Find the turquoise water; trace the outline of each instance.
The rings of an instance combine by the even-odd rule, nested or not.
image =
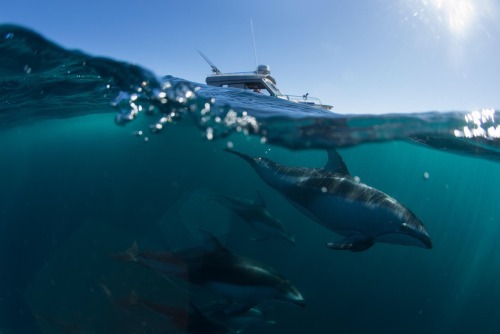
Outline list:
[[[167,251],[203,244],[200,228],[216,234],[230,251],[260,261],[282,273],[301,291],[307,305],[305,309],[288,303],[264,303],[258,307],[277,324],[248,328],[247,333],[293,333],[316,332],[357,333],[497,333],[500,329],[500,268],[498,259],[500,226],[498,139],[494,130],[498,125],[496,111],[357,116],[326,114],[318,110],[252,94],[208,87],[176,78],[161,78],[139,67],[62,49],[32,32],[14,26],[0,26],[0,151],[3,157],[0,166],[0,333],[182,333],[183,329],[174,327],[175,320],[140,306],[128,306],[121,302],[133,293],[147,300],[187,309],[190,301],[200,306],[218,296],[133,263],[115,261],[109,254],[125,251],[135,240],[143,250]],[[328,250],[324,243],[338,240],[342,237],[310,220],[262,181],[249,165],[222,150],[229,147],[253,156],[264,156],[287,166],[322,167],[326,161],[325,148],[338,148],[351,174],[367,184],[386,193],[413,211],[423,222],[434,244],[432,249],[378,243],[362,253]],[[210,193],[221,193],[255,200],[257,190],[263,195],[269,211],[283,222],[296,239],[295,247],[282,240],[251,241],[257,235],[248,225],[208,198]]]

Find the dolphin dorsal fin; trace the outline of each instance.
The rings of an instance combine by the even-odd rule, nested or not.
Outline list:
[[[334,149],[329,149],[328,151],[327,149],[328,156],[328,160],[324,167],[324,169],[335,173],[349,175],[349,172],[347,167],[345,163],[339,153]]]
[[[206,236],[203,247],[204,249],[205,254],[226,253],[230,253],[230,251],[210,232],[203,229],[199,228],[199,231]]]

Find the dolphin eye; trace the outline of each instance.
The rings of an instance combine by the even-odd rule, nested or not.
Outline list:
[[[402,223],[401,225],[404,230],[410,230],[412,229],[410,225],[411,224],[409,224],[405,222],[406,223]]]
[[[418,232],[422,232],[423,230],[423,226],[419,224],[414,223],[414,222],[406,222],[401,224],[402,228],[405,230]]]

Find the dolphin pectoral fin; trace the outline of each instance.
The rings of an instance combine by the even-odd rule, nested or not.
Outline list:
[[[350,175],[347,167],[343,159],[338,152],[334,149],[330,149],[327,151],[328,155],[328,160],[325,166],[324,165],[324,169],[332,172],[346,175]]]
[[[335,242],[327,243],[326,246],[331,249],[338,250],[348,250],[354,252],[360,252],[368,249],[374,245],[374,241],[366,236],[361,234],[355,234],[347,237],[339,241]]]

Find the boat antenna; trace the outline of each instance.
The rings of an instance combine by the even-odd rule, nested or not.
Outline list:
[[[256,48],[255,38],[253,25],[253,21],[252,19],[250,20],[252,36],[253,42],[254,51],[255,63],[256,68],[258,65],[257,53]]]
[[[214,74],[221,74],[222,72],[217,68],[213,62],[199,50],[197,50],[198,52],[211,67]]]

